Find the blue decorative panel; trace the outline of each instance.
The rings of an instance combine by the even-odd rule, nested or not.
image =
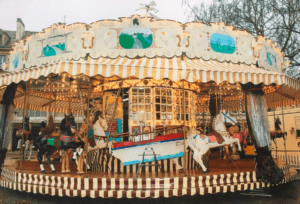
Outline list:
[[[210,40],[210,45],[213,51],[223,53],[230,54],[234,53],[236,49],[235,45],[235,41],[234,40],[231,36],[215,33],[211,35]]]

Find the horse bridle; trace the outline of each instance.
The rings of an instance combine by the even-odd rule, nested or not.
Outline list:
[[[226,122],[227,117],[230,121],[235,123],[235,121],[227,115],[227,112],[226,114],[224,113],[221,114],[225,117],[225,124]]]
[[[66,119],[67,126],[68,124],[71,128],[73,126],[68,122],[67,118],[68,120],[68,117],[64,118]]]

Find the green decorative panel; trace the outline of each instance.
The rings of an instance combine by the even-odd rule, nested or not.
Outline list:
[[[125,49],[144,49],[148,48],[152,45],[153,41],[153,35],[150,29],[146,28],[126,28],[121,31],[119,38],[120,45]]]
[[[267,60],[268,64],[272,66],[276,64],[276,59],[275,55],[274,55],[269,52],[267,52]]]

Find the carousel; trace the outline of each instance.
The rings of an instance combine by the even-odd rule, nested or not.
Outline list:
[[[292,181],[296,174],[295,170],[278,158],[272,158],[268,125],[267,110],[278,106],[296,104],[300,91],[299,82],[282,73],[288,63],[284,61],[284,56],[272,41],[261,36],[253,36],[246,31],[242,31],[221,23],[215,23],[209,26],[196,22],[181,23],[173,20],[161,20],[149,12],[156,9],[152,3],[145,6],[147,12],[142,15],[134,15],[113,20],[101,20],[93,23],[55,24],[17,43],[11,54],[7,73],[0,75],[1,108],[0,129],[1,186],[21,191],[61,196],[133,198],[164,197],[213,193],[224,193],[266,187]],[[19,159],[5,158],[6,149],[10,142],[14,128],[13,113],[16,108],[23,109],[23,127],[17,131],[17,135],[22,136],[20,155]],[[47,121],[42,121],[37,129],[33,130],[27,110],[47,111]],[[25,152],[36,148],[36,159],[26,159]],[[55,123],[56,112],[66,114],[59,123]],[[220,152],[224,147],[225,151],[221,157]]]

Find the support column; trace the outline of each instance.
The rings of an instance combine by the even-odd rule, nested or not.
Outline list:
[[[263,91],[262,90],[262,84],[256,85],[250,83],[243,85],[241,85],[243,90],[245,91],[245,99],[246,117],[249,131],[249,135],[250,135],[254,143],[257,152],[256,161],[256,170],[258,178],[262,178],[264,182],[269,182],[273,184],[279,183],[284,177],[283,171],[277,166],[272,157],[271,152],[269,147],[270,143],[270,134],[268,128],[268,124],[267,109]]]
[[[13,83],[8,86],[7,87],[3,95],[0,108],[1,117],[0,120],[0,173],[1,175],[2,164],[3,166],[6,155],[7,149],[7,145],[12,138],[12,134],[13,124],[8,122],[14,118],[11,118],[13,114],[13,102],[17,88],[17,84]]]

